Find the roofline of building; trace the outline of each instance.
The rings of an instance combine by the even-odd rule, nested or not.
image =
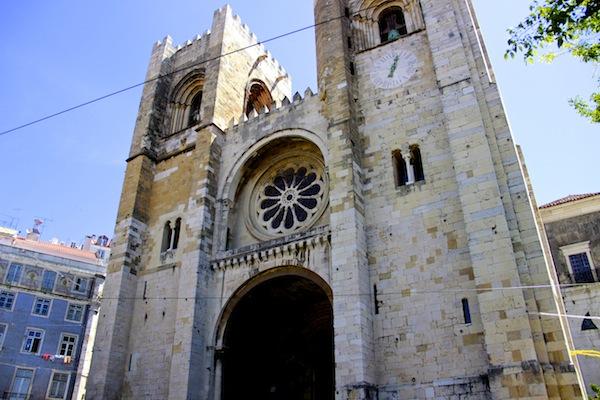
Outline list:
[[[80,261],[69,258],[52,255],[33,250],[16,247],[4,244],[0,244],[0,254],[6,254],[21,257],[31,258],[32,262],[38,261],[49,262],[63,268],[66,267],[65,272],[72,270],[73,268],[78,270],[83,273],[92,274],[102,274],[106,273],[106,268],[100,264]]]
[[[555,205],[548,205],[540,207],[539,210],[543,223],[550,223],[600,211],[600,194],[596,194],[591,196],[569,201]]]

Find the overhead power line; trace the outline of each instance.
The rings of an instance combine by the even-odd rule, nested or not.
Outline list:
[[[592,349],[587,349],[589,350],[572,350],[571,349],[570,354],[574,356],[578,356],[578,355],[597,358],[600,358],[600,351]]]
[[[343,18],[349,18],[362,12],[379,6],[380,5],[363,8],[351,15],[347,14],[335,17],[281,34],[245,47],[239,48],[223,54],[186,66],[144,81],[118,90],[84,102],[51,114],[47,115],[7,130],[0,132],[0,136],[8,134],[39,123],[84,107],[93,104],[152,82],[169,76],[219,59],[231,55],[247,50],[254,47],[290,36]]]
[[[595,320],[600,321],[600,316],[586,316],[571,314],[561,314],[553,313],[539,312],[538,315],[544,316],[563,317],[575,319],[580,319]]]

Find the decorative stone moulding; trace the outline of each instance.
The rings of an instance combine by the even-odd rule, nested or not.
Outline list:
[[[328,201],[328,180],[322,160],[315,155],[299,152],[288,152],[282,156],[278,157],[263,170],[251,184],[252,190],[247,207],[247,217],[246,221],[249,231],[259,239],[265,240],[287,235],[307,229],[314,225],[325,211]]]
[[[280,265],[292,266],[291,265],[301,266],[306,262],[305,255],[305,250],[310,250],[318,247],[328,245],[330,234],[328,226],[313,227],[310,231],[295,234],[282,239],[275,239],[271,241],[259,244],[252,245],[241,249],[229,251],[211,262],[211,268],[214,270],[221,270],[233,267],[241,267],[251,265],[258,263],[267,263],[280,259]]]

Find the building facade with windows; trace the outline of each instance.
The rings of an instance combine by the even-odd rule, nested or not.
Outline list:
[[[168,36],[153,47],[127,165],[86,400],[140,399],[205,400],[263,399],[283,400],[450,399],[581,399],[577,376],[566,342],[568,332],[556,316],[561,298],[551,288],[551,279],[523,172],[470,0],[314,0],[318,94],[309,89],[293,94],[289,74],[227,5],[215,12],[211,31],[176,47]]]
[[[600,350],[600,192],[591,194],[575,195],[565,197],[540,207],[540,213],[544,226],[551,254],[559,281],[563,285],[561,289],[566,312],[576,317],[570,318],[570,328],[575,350]],[[589,395],[593,394],[590,388],[591,384],[600,385],[600,359],[586,356],[578,356],[578,361]],[[587,315],[594,318],[585,318]]]
[[[105,267],[95,252],[20,237],[13,235],[0,237],[0,399],[82,399],[89,367],[98,307],[98,296],[104,281]]]

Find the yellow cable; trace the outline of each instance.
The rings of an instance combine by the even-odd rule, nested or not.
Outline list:
[[[570,353],[571,355],[576,356],[578,355],[590,357],[600,358],[600,351],[596,350],[571,350]]]

